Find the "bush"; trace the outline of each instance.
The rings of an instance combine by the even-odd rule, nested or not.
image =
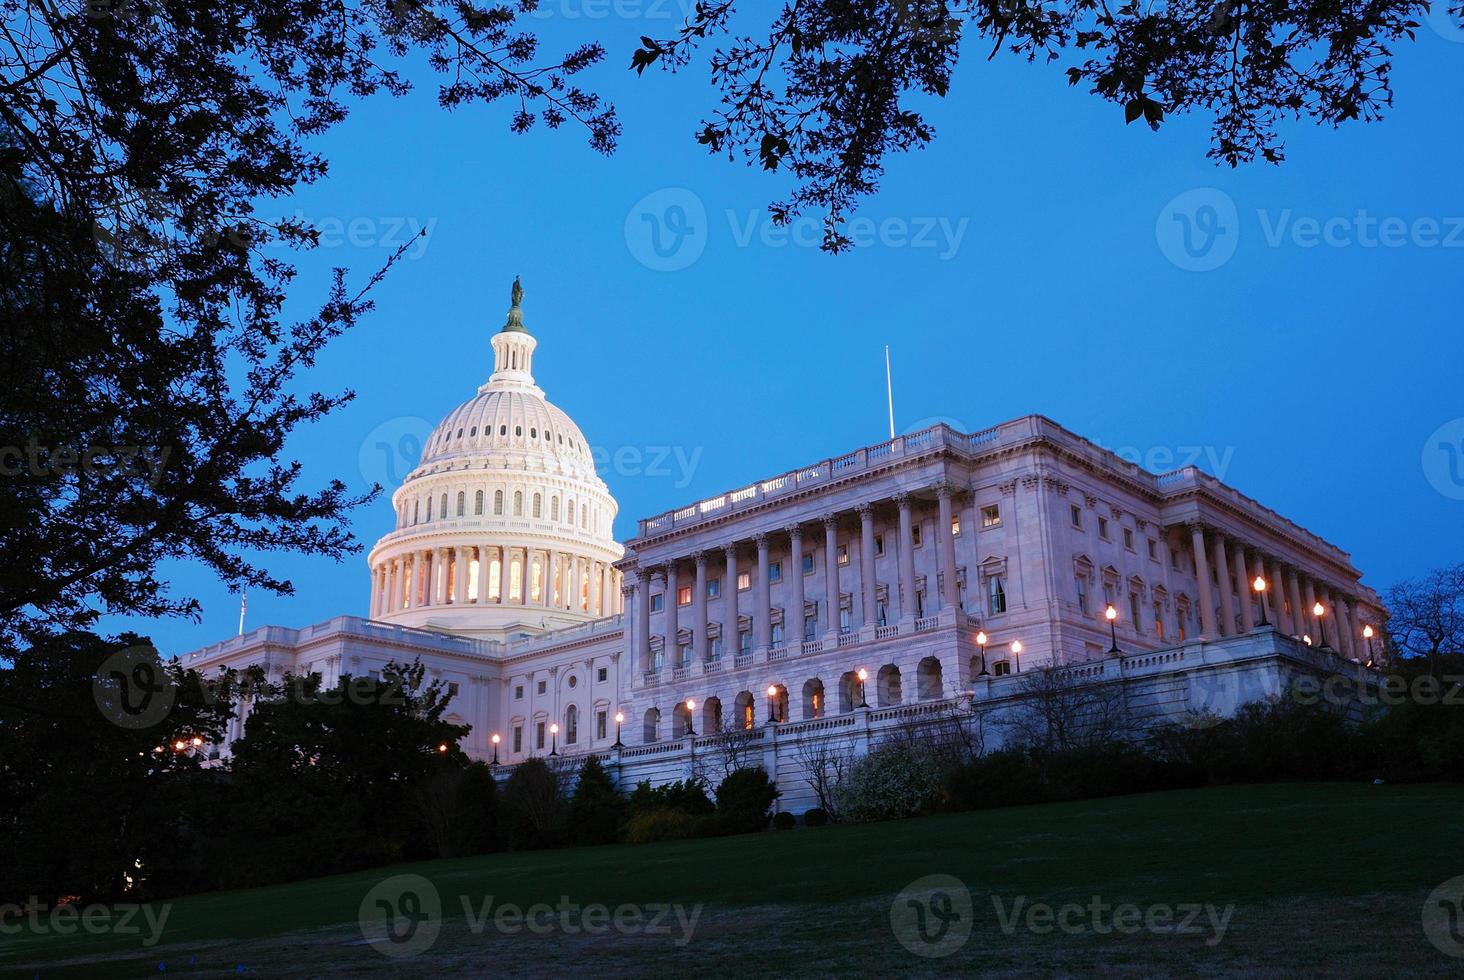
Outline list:
[[[773,815],[772,820],[772,825],[773,829],[781,831],[794,829],[796,826],[796,819],[792,813],[788,811],[781,811]]]
[[[692,777],[686,780],[674,782],[658,787],[652,787],[648,779],[637,784],[628,801],[632,815],[657,810],[671,810],[693,816],[710,816],[716,808],[707,794],[705,781],[698,777]]]
[[[827,825],[829,821],[828,813],[824,809],[818,808],[811,808],[804,813],[803,818],[804,825],[807,827],[821,827]]]
[[[569,807],[569,829],[575,843],[585,845],[613,843],[619,839],[627,808],[626,801],[617,790],[609,773],[596,757],[590,756],[580,768],[578,779]]]
[[[567,841],[566,808],[560,774],[548,766],[543,759],[534,757],[518,765],[504,786],[500,809],[500,819],[506,844],[512,849],[537,849],[563,846]]]
[[[686,813],[671,809],[652,809],[638,812],[631,817],[626,828],[626,840],[634,845],[663,841],[688,839],[699,836],[709,821]]]
[[[942,773],[931,755],[917,746],[905,743],[883,743],[856,762],[839,788],[840,813],[855,822],[867,822],[913,816],[931,810],[939,798],[942,786]]]
[[[717,814],[727,833],[744,833],[761,831],[766,828],[771,808],[780,793],[763,767],[752,767],[737,770],[728,775],[717,790]]]

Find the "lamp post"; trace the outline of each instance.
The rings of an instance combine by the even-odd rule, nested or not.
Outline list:
[[[769,710],[768,723],[773,724],[777,723],[776,710],[776,699],[778,691],[776,685],[770,685],[767,690]]]
[[[1014,656],[1017,674],[1021,672],[1020,663],[1020,654],[1022,650],[1022,643],[1018,640],[1013,640],[1011,646],[1011,650]]]
[[[1111,646],[1108,652],[1112,654],[1120,653],[1116,640],[1116,620],[1118,617],[1118,613],[1115,607],[1111,603],[1106,606],[1104,614],[1110,624],[1111,638]]]
[[[559,730],[559,726],[556,722],[551,724],[550,729],[553,740],[550,756],[552,757],[557,756],[557,735]]]
[[[1265,579],[1261,576],[1257,575],[1252,584],[1254,590],[1260,603],[1260,610],[1261,614],[1258,626],[1263,627],[1269,627],[1267,615],[1265,595],[1267,587]]]
[[[493,747],[493,757],[491,763],[492,767],[500,764],[499,759],[499,744],[501,740],[500,735],[496,732],[491,735],[491,740]]]
[[[1320,649],[1327,649],[1327,645],[1325,631],[1324,617],[1326,610],[1321,602],[1317,601],[1314,605],[1312,611],[1316,619],[1319,631]]]
[[[623,748],[621,733],[624,717],[623,712],[617,712],[615,716],[615,720],[617,727],[617,737],[613,747],[617,749]]]
[[[989,672],[987,668],[986,655],[985,650],[988,638],[984,631],[978,631],[976,639],[981,651],[981,667],[978,676],[989,676]]]
[[[689,736],[695,736],[694,725],[694,720],[695,700],[689,698],[685,703],[687,711],[687,722],[685,734]]]
[[[1364,626],[1362,634],[1367,643],[1368,654],[1367,667],[1371,668],[1374,663],[1373,645],[1372,643],[1375,632],[1370,624]]]
[[[860,701],[859,708],[868,708],[866,697],[866,682],[868,674],[866,669],[861,667],[857,670],[856,674],[859,684]]]

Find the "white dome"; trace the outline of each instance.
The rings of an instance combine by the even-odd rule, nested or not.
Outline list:
[[[537,341],[524,329],[519,304],[522,294],[517,282],[507,324],[492,340],[495,370],[476,395],[449,413],[427,440],[419,463],[393,495],[397,526],[373,547],[369,560],[373,575],[372,618],[487,636],[556,628],[620,612],[620,573],[612,565],[624,554],[612,531],[618,506],[595,470],[591,448],[577,424],[544,397],[531,372]]]

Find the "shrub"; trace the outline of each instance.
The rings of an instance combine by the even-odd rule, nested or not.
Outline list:
[[[683,812],[671,809],[650,809],[635,813],[630,819],[626,828],[626,838],[629,843],[642,844],[662,841],[688,839],[699,835],[707,821]]]
[[[588,845],[611,843],[618,841],[627,806],[625,800],[616,789],[609,773],[596,757],[590,756],[581,767],[576,787],[569,806],[569,821],[570,833],[576,843]]]
[[[500,809],[500,819],[506,844],[513,849],[535,849],[562,846],[566,841],[566,810],[560,774],[551,768],[540,758],[530,758],[516,768],[504,786]]]
[[[751,767],[737,770],[728,775],[718,788],[716,806],[717,814],[727,833],[741,833],[762,831],[767,825],[770,811],[780,792],[762,767]]]
[[[821,827],[827,825],[829,821],[828,812],[820,808],[811,808],[804,813],[803,818],[804,825],[807,827]]]
[[[780,811],[772,816],[772,825],[773,829],[781,831],[794,829],[796,826],[796,818],[790,811]]]
[[[695,816],[708,816],[715,812],[716,808],[707,794],[705,781],[698,777],[692,777],[686,780],[674,782],[658,787],[652,787],[649,780],[642,780],[629,796],[629,807],[632,814],[667,809]]]
[[[904,743],[883,743],[856,762],[839,789],[840,813],[856,823],[914,816],[932,809],[941,792],[941,772],[934,759],[918,746]]]

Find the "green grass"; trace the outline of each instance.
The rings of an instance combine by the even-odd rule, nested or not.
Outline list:
[[[1423,935],[1419,914],[1429,890],[1464,870],[1457,860],[1464,786],[1287,785],[1218,788],[702,841],[509,854],[407,865],[262,889],[188,897],[173,902],[161,943],[144,950],[136,937],[29,935],[0,938],[0,975],[115,976],[190,975],[318,976],[324,973],[397,975],[542,975],[557,970],[592,970],[595,975],[928,973],[983,972],[1012,975],[1345,975],[1456,974],[1464,962],[1439,953]],[[669,903],[703,906],[690,942],[679,946],[666,936],[507,935],[470,929],[458,896],[516,903]],[[1225,937],[1148,932],[1103,935],[1001,930],[992,897],[1062,906],[1099,897],[1107,903],[1234,906]],[[356,917],[363,898],[376,882],[404,872],[424,875],[438,888],[445,910],[441,933],[431,949],[412,959],[389,959],[364,942]],[[974,928],[962,948],[945,959],[917,958],[895,939],[890,905],[901,888],[930,873],[956,876],[973,894]]]

